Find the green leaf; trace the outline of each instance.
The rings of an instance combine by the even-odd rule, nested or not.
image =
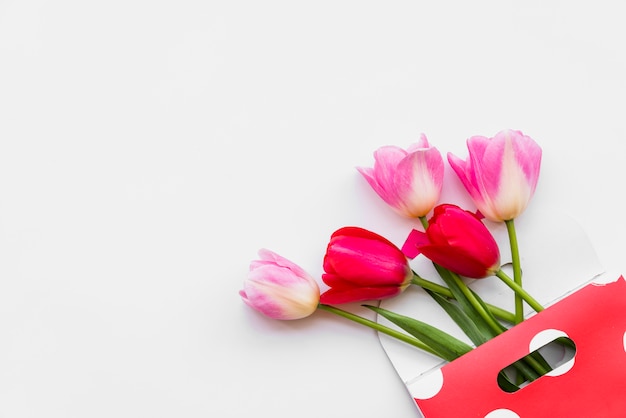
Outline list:
[[[473,343],[477,346],[482,344],[490,339],[491,334],[485,335],[479,328],[457,304],[440,295],[425,289],[425,290],[446,312],[451,318],[463,331]]]
[[[491,313],[486,304],[478,295],[478,294],[471,289],[469,289],[481,306],[482,306],[489,316],[491,316],[498,325],[500,325],[500,332],[504,332],[504,331],[508,330],[508,328],[501,324]]]
[[[476,326],[479,332],[488,339],[495,337],[496,335],[484,318],[479,314],[471,303],[467,298],[451,275],[450,271],[434,263],[432,263],[454,296],[463,311]]]
[[[419,320],[392,312],[385,309],[369,305],[362,305],[376,312],[404,330],[430,347],[442,358],[448,361],[451,361],[474,349],[471,346],[450,335],[449,334]]]
[[[515,392],[520,389],[517,385],[516,386],[502,370],[498,375],[497,377],[497,381],[500,388],[509,393],[511,393]]]
[[[540,368],[547,370],[551,370],[551,367],[539,352],[533,352],[526,358],[522,359],[515,364],[516,368],[522,372],[526,376],[530,379],[533,379],[533,374],[537,371],[531,372],[534,368],[532,366],[524,367],[528,365],[528,360],[532,358]],[[470,290],[476,297],[476,298],[483,308],[485,308],[489,315],[492,315],[487,311],[485,302],[473,291],[470,288]],[[501,332],[508,330],[505,326],[496,321],[501,328]]]

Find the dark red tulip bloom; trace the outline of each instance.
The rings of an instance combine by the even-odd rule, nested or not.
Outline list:
[[[434,208],[434,213],[425,232],[413,230],[407,239],[402,250],[407,257],[412,258],[422,254],[437,264],[460,275],[471,278],[482,278],[493,275],[500,267],[500,254],[497,244],[488,229],[476,215],[455,205],[443,204]]]
[[[322,279],[330,288],[321,295],[320,302],[326,304],[337,304],[360,301],[384,299],[398,295],[410,284],[413,274],[406,257],[398,247],[380,235],[358,227],[344,227],[332,234],[324,260],[324,272]]]

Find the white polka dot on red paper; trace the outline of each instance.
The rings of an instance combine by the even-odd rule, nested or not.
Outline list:
[[[546,329],[536,334],[531,340],[529,346],[529,352],[532,352],[542,347],[560,337],[569,337],[566,333],[560,330],[554,329]]]
[[[485,418],[520,418],[520,416],[514,412],[508,409],[497,409],[485,415]]]
[[[438,369],[413,382],[406,384],[409,391],[414,398],[423,400],[431,398],[438,394],[443,386],[444,377],[441,369]]]
[[[555,329],[546,329],[536,334],[532,339],[529,345],[529,352],[532,352],[561,337],[565,337],[569,338],[565,332]],[[575,360],[575,356],[568,361],[560,365],[553,370],[544,375],[554,377],[562,375],[569,371],[574,366]]]

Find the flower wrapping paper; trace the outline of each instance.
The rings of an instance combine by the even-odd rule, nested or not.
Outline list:
[[[576,222],[557,210],[540,211],[529,210],[520,224],[519,237],[522,243],[525,284],[548,309],[538,314],[528,312],[526,321],[449,364],[425,353],[419,353],[380,333],[380,341],[393,366],[415,401],[419,416],[427,418],[446,418],[454,416],[496,418],[534,418],[546,416],[622,416],[626,406],[621,399],[626,383],[607,375],[607,385],[598,385],[600,394],[585,386],[593,379],[599,379],[594,367],[612,374],[615,366],[616,376],[626,375],[625,333],[626,329],[626,286],[619,274],[605,273],[585,233]],[[559,376],[546,375],[513,393],[504,392],[496,383],[497,372],[530,352],[531,340],[538,349],[539,333],[544,337],[567,335],[575,342],[576,348],[572,369]],[[438,315],[437,306],[417,289],[410,289],[399,297],[380,302],[382,307],[432,323],[460,338],[465,338],[453,322]],[[510,291],[497,281],[481,279],[469,284],[490,303],[507,304]],[[502,249],[506,247],[506,235],[500,225],[494,224],[489,226]],[[428,271],[428,260],[414,259],[414,266],[421,271]],[[618,338],[609,351],[602,349],[609,338]],[[605,327],[609,329],[615,328],[617,337],[603,333]],[[585,397],[573,396],[574,391],[589,391]],[[510,261],[510,254],[502,254],[504,264]],[[384,318],[378,317],[376,321],[389,325]],[[597,325],[590,334],[590,321]],[[589,283],[614,282],[603,286]],[[610,415],[612,409],[622,414]],[[613,363],[614,356],[622,357]],[[572,414],[559,411],[577,411]],[[595,309],[602,304],[604,309]]]
[[[623,417],[626,410],[626,399],[623,395],[626,387],[626,282],[622,276],[614,282],[606,284],[589,284],[515,327],[434,372],[420,384],[428,386],[425,399],[414,399],[425,418],[447,417],[524,418],[590,416],[608,418]],[[573,359],[514,393],[506,393],[497,385],[497,374],[501,369],[552,340],[558,336],[566,336],[575,342],[576,351]]]

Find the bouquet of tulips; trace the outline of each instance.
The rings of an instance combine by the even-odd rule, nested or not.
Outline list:
[[[473,136],[467,140],[468,158],[464,160],[452,154],[447,154],[447,160],[476,206],[474,212],[455,205],[439,202],[443,183],[444,161],[438,149],[430,145],[425,135],[406,150],[393,146],[384,146],[374,152],[375,162],[373,168],[357,168],[360,173],[378,195],[401,216],[418,219],[418,227],[409,232],[403,245],[399,247],[375,232],[352,226],[342,228],[332,233],[323,261],[325,291],[321,292],[318,281],[296,264],[269,250],[259,251],[260,259],[252,262],[249,275],[240,294],[245,303],[268,317],[281,320],[292,320],[306,317],[320,309],[374,329],[447,361],[452,361],[524,321],[524,303],[537,312],[544,309],[523,287],[515,220],[526,208],[534,193],[539,176],[542,152],[540,147],[533,139],[519,131],[505,129],[493,137]],[[412,285],[420,287],[434,299],[445,314],[452,318],[473,344],[468,344],[429,324],[382,308],[370,302],[396,297]],[[551,370],[551,366],[539,353],[535,352],[514,363],[510,370],[503,370],[497,378],[501,387],[513,393],[525,382],[533,381]],[[467,285],[467,279],[482,279],[493,275],[510,287],[515,309],[511,312],[486,302]],[[482,221],[486,219],[506,224],[512,259],[512,277],[501,269],[500,251],[495,239]],[[397,326],[392,328],[354,314],[337,305],[359,302]],[[431,260],[441,280],[437,282],[423,277],[411,267],[411,260],[419,256]]]

